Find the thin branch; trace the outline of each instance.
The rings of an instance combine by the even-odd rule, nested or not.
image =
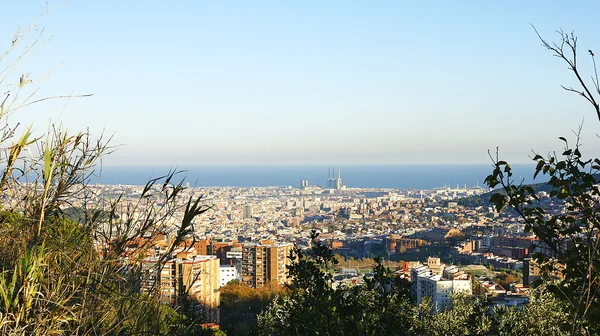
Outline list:
[[[560,34],[561,38],[560,46],[555,42],[551,45],[542,37],[534,26],[530,24],[534,30],[537,36],[542,43],[542,46],[554,53],[554,56],[558,57],[565,61],[569,66],[569,70],[573,72],[582,88],[581,90],[574,89],[570,87],[560,86],[567,91],[576,93],[586,98],[593,106],[599,121],[600,119],[600,106],[593,95],[587,84],[583,79],[577,67],[577,37],[575,37],[574,32],[567,34],[562,30],[558,30],[557,33]],[[597,71],[595,70],[596,81],[592,78],[595,88],[600,93],[597,82]],[[565,45],[569,47],[570,51],[570,56],[565,51]],[[593,52],[589,51],[593,59]],[[595,69],[595,60],[593,60]]]
[[[595,55],[592,50],[588,50],[589,53],[591,57],[593,64],[595,80],[594,81],[594,77],[592,77],[592,80],[595,86],[596,90],[597,93],[600,94],[600,83],[598,79],[598,73],[595,60]]]

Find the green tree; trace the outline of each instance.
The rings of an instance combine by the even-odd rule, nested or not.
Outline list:
[[[492,195],[490,200],[499,212],[506,206],[511,208],[522,218],[526,225],[526,231],[534,233],[541,241],[536,247],[534,257],[541,269],[549,290],[568,304],[570,316],[569,326],[571,335],[582,333],[599,334],[600,330],[597,322],[600,318],[600,242],[598,235],[600,231],[600,193],[597,186],[600,167],[600,159],[585,159],[580,150],[581,127],[576,134],[576,142],[571,146],[566,138],[560,137],[564,144],[561,154],[551,153],[546,156],[537,154],[532,158],[536,163],[534,178],[541,173],[549,178],[547,184],[550,195],[562,204],[562,211],[554,211],[540,207],[538,195],[532,186],[515,183],[510,165],[505,161],[500,160],[497,153],[492,159],[495,167],[492,173],[486,178],[486,182],[491,188],[500,187],[501,191]],[[577,79],[580,88],[562,87],[567,91],[576,93],[588,101],[593,107],[596,114],[600,119],[600,110],[597,102],[600,95],[600,90],[594,52],[588,51],[594,71],[591,76],[592,86],[585,81],[578,67],[577,39],[573,33],[559,32],[561,39],[559,43],[549,43],[540,37],[542,45],[567,64]]]
[[[416,323],[415,329],[417,335],[423,335],[448,336],[453,335],[457,336],[462,335],[493,335],[493,319],[488,313],[488,307],[487,303],[479,299],[457,294],[452,297],[452,305],[436,313],[430,299],[426,298],[418,307],[419,316]]]
[[[258,317],[258,334],[284,335],[303,335],[314,334],[333,335],[340,329],[338,307],[342,298],[340,291],[333,288],[333,267],[337,264],[337,260],[334,256],[331,249],[317,241],[318,234],[314,230],[311,235],[312,248],[306,253],[297,248],[293,250],[290,256],[292,264],[288,267],[291,284],[287,286],[291,294],[278,297],[267,311]]]
[[[493,315],[496,335],[537,335],[560,336],[569,334],[569,317],[568,308],[563,301],[559,300],[548,290],[546,286],[541,286],[530,292],[528,297],[529,301],[522,309],[514,308],[496,308]]]
[[[377,335],[381,334],[392,335],[402,335],[409,334],[410,326],[411,307],[408,295],[411,286],[405,281],[394,276],[391,270],[383,266],[381,260],[377,259],[373,279],[366,279],[364,284],[351,287],[342,286],[334,286],[332,273],[336,260],[328,246],[319,244],[316,239],[318,234],[313,232],[311,238],[313,244],[311,249],[307,251],[295,249],[291,257],[293,262],[289,268],[291,280],[287,294],[279,296],[267,310],[259,315],[256,333],[262,335]]]
[[[226,331],[229,336],[241,335],[247,335],[257,324],[257,316],[261,311],[265,310],[278,294],[282,294],[284,287],[277,285],[269,285],[258,289],[250,287],[246,284],[238,281],[233,281],[221,288],[220,301],[220,326],[222,330]]]
[[[510,285],[514,283],[518,283],[519,282],[521,277],[520,277],[518,273],[514,272],[507,271],[503,271],[493,276],[493,281],[500,285],[504,288],[508,290],[510,289]]]
[[[491,310],[490,302],[483,299],[454,294],[451,306],[434,311],[430,299],[426,298],[418,307],[412,304],[409,296],[410,284],[396,276],[378,260],[373,268],[374,278],[365,278],[364,284],[349,287],[343,286],[333,287],[330,270],[331,262],[330,249],[316,242],[317,235],[313,233],[313,247],[307,252],[296,250],[293,255],[297,262],[291,269],[294,276],[287,292],[283,293],[264,311],[258,317],[258,325],[253,333],[257,335],[441,335],[499,335],[506,336],[529,335],[564,335],[568,317],[565,305],[543,286],[530,293],[530,304],[521,309],[517,307]]]

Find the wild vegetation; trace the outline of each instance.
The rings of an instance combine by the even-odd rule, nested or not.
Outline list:
[[[220,324],[220,328],[230,336],[243,335],[247,335],[257,326],[257,316],[270,305],[276,295],[280,295],[284,294],[284,287],[276,285],[269,285],[258,289],[250,287],[239,281],[233,281],[221,288],[221,298],[220,313],[221,319]]]
[[[542,285],[530,293],[530,304],[522,310],[515,308],[497,308],[490,310],[485,299],[455,295],[452,306],[436,314],[432,312],[431,301],[425,300],[417,307],[410,299],[410,283],[395,274],[378,260],[373,270],[373,279],[365,278],[365,284],[354,286],[334,286],[331,271],[338,261],[327,246],[321,245],[315,240],[317,234],[313,233],[313,247],[308,251],[295,250],[293,255],[296,262],[290,267],[291,283],[287,286],[289,290],[276,298],[272,305],[258,317],[258,326],[253,333],[258,335],[458,335],[567,335],[568,317],[565,305]]]
[[[82,98],[88,95],[73,96],[38,97],[40,86],[27,74],[16,73],[16,69],[23,67],[23,61],[34,54],[44,36],[35,23],[17,31],[9,47],[0,56],[0,84],[9,89],[0,96],[0,189],[2,197],[0,219],[0,335],[184,335],[214,333],[202,328],[203,316],[182,298],[177,308],[161,305],[153,291],[142,295],[139,290],[140,269],[138,256],[151,247],[151,241],[135,250],[129,249],[130,243],[150,234],[162,231],[166,223],[177,223],[171,246],[153,267],[159,271],[170,251],[193,233],[193,219],[209,209],[200,198],[190,198],[182,202],[178,197],[184,188],[181,182],[173,183],[176,171],[149,182],[135,202],[126,201],[121,197],[108,198],[95,193],[89,183],[100,170],[99,161],[113,150],[106,139],[83,132],[71,132],[58,124],[50,124],[46,132],[38,134],[33,128],[14,122],[21,110],[50,99]]]
[[[600,329],[597,323],[600,318],[600,194],[598,186],[598,174],[600,170],[600,159],[585,159],[580,149],[581,127],[575,134],[575,139],[572,144],[564,137],[558,138],[565,144],[561,154],[551,153],[545,156],[536,153],[532,159],[537,163],[534,176],[541,174],[549,178],[548,184],[550,196],[565,202],[565,211],[560,213],[551,213],[535,203],[539,198],[534,189],[530,186],[515,183],[510,165],[505,161],[500,160],[497,152],[495,157],[491,156],[495,166],[491,175],[487,177],[486,182],[491,188],[500,186],[503,192],[494,194],[491,199],[497,210],[508,207],[514,210],[526,224],[526,230],[535,234],[540,240],[533,257],[542,270],[543,280],[549,290],[569,308],[569,328],[572,335],[581,333],[600,334]],[[594,69],[591,78],[591,84],[585,80],[578,68],[577,36],[559,30],[561,40],[557,43],[550,43],[539,37],[543,45],[557,57],[565,62],[576,77],[579,87],[562,87],[567,91],[577,93],[593,106],[596,115],[600,120],[600,110],[598,102],[600,98],[600,88],[593,50],[587,51]]]

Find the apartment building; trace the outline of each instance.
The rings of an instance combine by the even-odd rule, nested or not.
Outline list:
[[[411,280],[413,283],[413,294],[415,295],[417,304],[420,304],[425,297],[430,297],[433,305],[433,309],[437,311],[451,304],[451,293],[464,293],[468,295],[472,295],[472,283],[470,275],[460,271],[454,266],[445,267],[447,265],[440,263],[439,258],[428,258],[428,265],[416,265],[411,270]]]
[[[215,256],[195,255],[193,251],[188,251],[177,253],[159,265],[157,257],[148,257],[141,262],[143,274],[140,283],[140,291],[149,294],[158,294],[161,302],[167,305],[174,306],[181,304],[181,293],[187,293],[188,297],[195,302],[195,308],[202,313],[207,322],[219,323],[220,285],[220,274],[219,259]]]
[[[266,242],[257,244],[245,244],[242,248],[242,281],[252,287],[259,288],[264,286],[270,283],[283,284],[287,282],[287,270],[286,266],[291,262],[288,257],[293,246],[292,244],[279,244],[272,242]]]
[[[232,265],[220,265],[220,287],[224,287],[225,285],[231,281],[239,279],[238,278],[238,273],[236,267]]]

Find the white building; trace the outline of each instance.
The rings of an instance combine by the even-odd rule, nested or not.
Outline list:
[[[235,266],[221,265],[220,266],[220,275],[219,279],[220,283],[220,287],[224,287],[230,281],[238,279],[238,274],[237,270]]]
[[[460,292],[468,295],[472,295],[472,284],[470,275],[465,273],[456,271],[454,265],[447,268],[444,265],[439,263],[439,259],[436,260],[432,258],[428,262],[428,266],[423,265],[417,265],[411,269],[411,280],[413,283],[413,292],[416,297],[417,304],[420,304],[425,297],[430,297],[435,310],[439,310],[447,306],[451,303],[451,294]],[[433,265],[435,271],[428,267]],[[446,272],[442,271],[445,269],[449,270]]]

